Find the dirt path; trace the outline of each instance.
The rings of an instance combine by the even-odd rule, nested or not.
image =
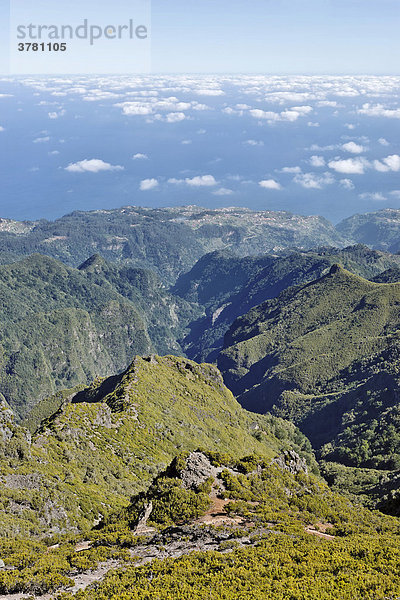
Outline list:
[[[310,534],[324,539],[328,539],[332,540],[335,539],[335,536],[326,533],[327,530],[333,529],[333,525],[329,523],[317,523],[316,527],[311,526],[306,528],[305,531]]]

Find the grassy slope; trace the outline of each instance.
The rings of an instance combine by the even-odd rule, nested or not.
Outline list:
[[[201,446],[209,450],[228,451],[237,456],[254,452],[269,458],[284,448],[293,447],[311,457],[309,443],[294,426],[279,419],[252,415],[244,411],[225,387],[218,371],[210,365],[200,365],[174,357],[146,359],[137,358],[123,375],[96,382],[62,406],[58,412],[46,421],[32,439],[25,429],[4,423],[5,441],[0,451],[2,479],[8,485],[1,488],[0,523],[2,532],[15,535],[91,527],[99,517],[126,505],[132,493],[141,489],[179,450],[191,450]]]
[[[310,284],[289,289],[278,297],[255,308],[234,323],[226,338],[226,347],[220,358],[219,364],[227,384],[238,396],[244,407],[262,412],[271,410],[298,423],[309,436],[316,446],[324,445],[325,457],[338,458],[349,465],[396,469],[399,456],[397,389],[398,385],[399,329],[400,315],[400,284],[380,284],[369,282],[338,267],[329,274]]]
[[[312,281],[326,273],[332,264],[339,262],[351,272],[370,279],[390,268],[396,269],[400,264],[400,256],[373,251],[361,244],[340,250],[333,248],[322,248],[316,251],[302,252],[294,252],[282,257],[269,256],[238,258],[227,252],[214,252],[203,257],[190,271],[179,278],[172,291],[186,300],[199,302],[205,309],[207,316],[192,324],[190,332],[182,343],[188,356],[195,360],[214,361],[222,348],[224,336],[235,319],[266,300],[275,297],[290,286],[302,284]]]
[[[195,486],[189,486],[182,473],[187,469],[188,452],[176,458],[166,471],[158,475],[145,495],[134,497],[128,509],[110,524],[88,535],[96,547],[86,552],[86,569],[96,556],[131,548],[130,554],[120,556],[123,562],[121,567],[108,573],[102,582],[75,595],[66,593],[63,600],[147,600],[151,598],[166,600],[220,600],[257,600],[261,598],[273,600],[385,600],[396,597],[400,591],[399,520],[352,505],[344,498],[331,492],[324,483],[300,469],[295,474],[281,466],[253,456],[238,461],[214,452],[208,455],[214,467],[219,467],[219,474],[206,479],[208,469],[196,471],[201,476]],[[70,565],[78,561],[71,547],[64,543],[52,553],[53,563],[42,547],[42,559],[16,573],[0,577],[0,586],[9,590],[18,580],[30,590],[33,579],[60,585],[55,576],[72,570]],[[213,499],[216,488],[225,505],[225,520],[223,524],[199,524],[195,519],[206,512]],[[148,500],[152,500],[152,511],[148,523],[157,528],[154,540],[152,531],[137,538],[131,528]],[[205,539],[217,540],[214,551],[193,552],[192,541]],[[151,560],[156,555],[167,551],[169,545],[184,552],[185,556],[177,559]],[[8,564],[15,564],[20,556],[6,548]],[[142,556],[152,561],[142,566],[135,566]],[[317,537],[318,529],[329,531],[328,535]],[[78,563],[82,568],[85,564],[83,555]],[[207,512],[209,520],[212,509]]]

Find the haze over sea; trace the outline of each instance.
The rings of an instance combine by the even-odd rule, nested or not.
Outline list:
[[[300,214],[320,214],[335,222],[354,213],[400,207],[400,77],[382,76],[270,76],[250,75],[100,76],[3,78],[0,83],[0,132],[2,193],[0,203],[0,217],[19,219],[53,219],[75,210],[89,210],[134,205],[155,207],[194,204],[205,207],[242,206],[252,209],[286,210]]]

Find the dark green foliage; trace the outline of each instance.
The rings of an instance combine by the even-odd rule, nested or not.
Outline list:
[[[21,224],[16,222],[0,227],[0,254],[6,252],[14,256],[31,254],[37,252],[51,256],[71,266],[77,266],[97,252],[112,262],[127,262],[137,267],[148,268],[157,272],[164,282],[174,283],[179,274],[188,271],[200,257],[216,248],[228,248],[243,256],[262,253],[286,247],[314,247],[318,245],[344,245],[345,241],[336,231],[332,224],[320,217],[303,217],[284,212],[263,211],[258,213],[245,209],[205,209],[193,207],[185,207],[152,209],[135,207],[87,212],[77,211],[53,222],[43,221]]]
[[[305,536],[294,539],[284,536],[272,536],[255,547],[241,549],[225,554],[214,552],[198,553],[175,560],[157,561],[143,567],[120,570],[110,573],[97,588],[78,593],[74,598],[78,600],[208,600],[373,600],[395,599],[400,593],[398,570],[400,557],[397,538],[386,540],[360,537],[349,540],[330,542]],[[73,596],[63,595],[60,600],[71,600]]]
[[[189,301],[199,302],[205,308],[206,316],[193,323],[189,335],[181,342],[188,356],[195,360],[215,361],[223,345],[223,338],[234,320],[266,300],[277,296],[288,287],[313,281],[323,275],[335,263],[339,262],[350,271],[365,278],[370,279],[390,267],[396,270],[400,264],[400,256],[391,255],[371,250],[365,246],[357,245],[340,250],[333,248],[321,248],[314,251],[289,253],[283,256],[269,256],[240,258],[227,251],[219,251],[208,254],[198,261],[189,273],[182,275],[172,289],[173,293]]]
[[[378,275],[373,278],[373,281],[377,283],[396,283],[400,281],[400,268],[396,267],[394,268],[388,269],[382,273]]]
[[[244,451],[247,455],[255,454],[270,458],[281,451],[293,448],[306,457],[315,469],[315,464],[309,444],[293,425],[272,417],[254,416],[243,410],[223,384],[221,374],[211,365],[198,365],[184,358],[151,356],[147,359],[137,357],[131,366],[119,376],[98,380],[66,401],[56,413],[43,422],[32,438],[27,430],[13,423],[11,412],[4,403],[0,416],[4,422],[0,427],[0,440],[5,439],[0,449],[0,469],[5,485],[0,487],[0,527],[5,535],[27,535],[32,533],[68,531],[76,527],[87,531],[98,519],[125,507],[131,495],[142,490],[179,450],[193,450],[200,446],[209,451],[229,452],[238,458]],[[172,497],[175,504],[183,499],[172,489]],[[261,439],[253,436],[256,427]],[[50,400],[41,409],[53,405]],[[35,430],[35,421],[29,421]]]
[[[234,600],[267,598],[271,600],[312,600],[319,598],[326,600],[385,600],[400,592],[399,565],[399,521],[352,505],[344,498],[332,493],[324,483],[303,472],[292,474],[253,456],[236,461],[232,456],[213,456],[218,463],[223,459],[226,467],[217,478],[225,487],[224,497],[230,500],[225,509],[230,517],[244,517],[249,525],[239,528],[225,526],[224,531],[227,536],[219,545],[219,552],[198,552],[176,559],[157,560],[143,566],[130,566],[110,572],[95,588],[80,592],[73,597],[77,600],[141,600],[156,598],[165,600],[218,599]],[[147,493],[133,499],[128,514],[133,514],[138,507],[150,500],[165,509],[157,524],[176,523],[181,517],[179,511],[170,513],[172,506],[170,493],[173,488],[183,490],[178,476],[188,455],[182,455],[169,468],[166,472],[157,477]],[[119,521],[100,532],[99,543],[119,527],[125,532],[126,512]],[[256,470],[245,474],[233,473],[231,465],[236,463],[256,465]],[[195,490],[190,497],[192,508],[191,520],[197,516],[195,496],[200,498],[205,492]],[[176,537],[181,530],[180,546],[190,531],[190,527],[172,529]],[[239,539],[244,536],[249,547],[241,549]],[[310,530],[317,534],[328,527],[329,534],[311,535]],[[72,595],[62,594],[59,599],[72,600]],[[164,519],[165,514],[173,514],[172,520]]]
[[[338,267],[333,267],[329,274],[310,284],[291,288],[283,293],[276,299],[267,301],[236,321],[225,338],[225,349],[220,356],[219,364],[227,384],[238,396],[244,407],[262,412],[269,411],[297,423],[326,460],[340,462],[346,465],[377,469],[392,470],[400,468],[399,408],[398,404],[400,344],[398,332],[400,323],[400,285],[371,283]]]
[[[126,367],[135,353],[144,354],[154,351],[161,353],[182,353],[177,340],[182,336],[186,325],[197,313],[185,300],[171,298],[154,274],[138,269],[108,265],[99,257],[94,257],[78,270],[70,268],[48,257],[34,255],[22,261],[0,267],[0,296],[2,304],[0,330],[0,392],[19,415],[24,415],[36,402],[60,389],[86,384],[98,375],[105,376]],[[39,409],[36,416],[44,417],[43,410]]]

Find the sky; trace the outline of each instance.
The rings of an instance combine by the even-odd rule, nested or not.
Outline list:
[[[253,209],[286,210],[301,214],[320,214],[335,222],[357,212],[366,212],[388,207],[400,208],[400,0],[114,0],[108,3],[97,0],[0,0],[0,178],[1,184],[0,217],[20,219],[56,218],[72,211],[120,207],[125,205],[160,206],[195,204],[208,207],[243,206]],[[51,28],[67,25],[74,31],[86,21],[87,28],[100,28],[102,39],[67,39],[67,51],[28,48],[26,32],[30,23]],[[123,37],[128,24],[147,27],[148,35],[145,39]],[[121,28],[121,39],[107,39],[106,33]],[[17,26],[23,26],[25,38],[17,38]]]
[[[15,24],[24,20],[39,20],[44,23],[55,22],[77,23],[87,18],[104,25],[115,22],[122,23],[128,18],[149,23],[151,62],[137,56],[144,51],[144,44],[130,44],[131,51],[126,43],[109,41],[84,50],[82,44],[71,44],[67,54],[69,62],[57,61],[47,52],[43,59],[49,68],[48,72],[55,72],[57,65],[66,72],[116,72],[151,71],[155,73],[244,73],[251,72],[289,74],[398,74],[400,70],[398,58],[400,54],[400,0],[168,0],[114,0],[111,4],[94,0],[70,0],[62,2],[51,0],[2,0],[0,15],[3,26],[2,40],[4,45],[8,28],[7,5],[11,7],[13,25],[11,32],[11,49],[17,60],[13,64],[13,72],[18,72],[18,60],[28,73],[42,72],[38,69],[43,66],[37,57],[16,55]]]
[[[341,74],[346,73],[399,74],[400,38],[399,34],[400,18],[400,0],[173,0],[169,3],[162,0],[153,0],[153,71],[204,72],[240,72]]]

